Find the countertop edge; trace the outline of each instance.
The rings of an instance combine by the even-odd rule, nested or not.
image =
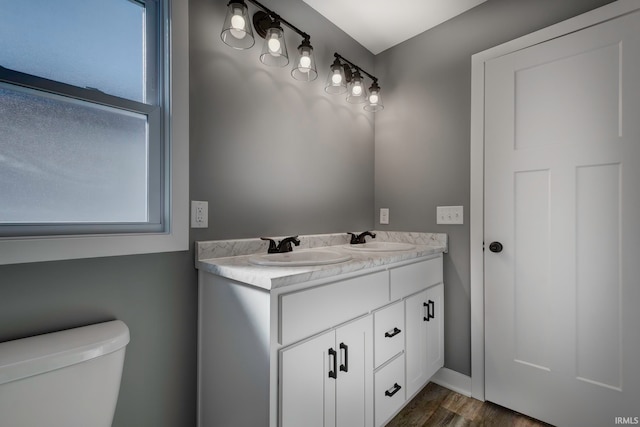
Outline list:
[[[270,291],[292,285],[362,271],[364,275],[366,270],[389,266],[414,259],[447,252],[447,245],[418,245],[412,250],[388,252],[357,252],[351,251],[342,245],[325,247],[325,248],[350,254],[352,259],[341,263],[317,266],[291,267],[280,267],[258,266],[249,263],[248,260],[252,255],[244,255],[216,258],[197,260],[195,266],[199,270]]]

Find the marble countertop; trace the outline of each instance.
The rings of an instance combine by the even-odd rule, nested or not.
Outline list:
[[[294,247],[294,252],[321,248],[351,256],[350,260],[339,263],[313,266],[287,267],[262,266],[251,264],[248,259],[257,254],[265,254],[267,250],[267,243],[259,239],[249,239],[196,242],[196,269],[245,283],[268,290],[324,278],[382,267],[404,261],[440,253],[447,252],[447,235],[441,233],[376,232],[377,237],[374,241],[411,243],[415,246],[412,250],[381,252],[368,252],[351,250],[348,246],[348,238],[347,233],[318,235],[299,236],[301,243],[299,247]]]

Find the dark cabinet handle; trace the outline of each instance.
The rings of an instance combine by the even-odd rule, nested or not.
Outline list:
[[[328,374],[329,378],[337,379],[337,353],[333,348],[329,348],[328,353],[330,358],[333,357],[333,370],[330,370]]]
[[[341,342],[339,346],[340,350],[344,350],[344,364],[340,364],[340,371],[348,372],[348,346]]]
[[[429,300],[427,304],[427,302],[423,302],[423,307],[426,307],[426,317],[422,317],[424,321],[431,321],[429,320],[435,318],[435,304],[433,300]]]
[[[394,327],[393,331],[389,332],[386,332],[384,336],[390,338],[394,337],[395,336],[400,333],[401,333],[401,330],[396,327]]]
[[[385,391],[385,396],[391,397],[397,393],[401,388],[401,386],[397,383],[395,383],[393,387],[389,390]]]

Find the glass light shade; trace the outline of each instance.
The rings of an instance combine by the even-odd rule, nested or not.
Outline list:
[[[325,87],[325,91],[330,94],[342,94],[347,91],[347,87],[346,78],[343,66],[340,63],[336,57],[333,63],[330,70]]]
[[[244,1],[237,1],[233,0],[228,3],[228,8],[224,23],[223,29],[221,33],[221,38],[224,43],[234,48],[243,50],[251,48],[255,42],[247,7]]]
[[[286,66],[289,62],[286,45],[285,43],[283,30],[280,26],[279,22],[274,21],[268,29],[266,34],[265,39],[260,57],[260,61],[264,64],[269,66],[280,67]]]
[[[298,57],[296,62],[295,62],[291,73],[293,78],[302,81],[314,81],[317,77],[317,73],[314,55],[313,54],[313,49],[310,44],[309,40],[305,39],[298,48]]]
[[[357,103],[362,103],[367,102],[367,92],[362,78],[359,70],[357,70],[353,75],[351,80],[348,85],[347,102],[356,104]]]
[[[380,88],[375,81],[369,89],[369,95],[367,98],[367,102],[364,108],[367,111],[374,112],[381,111],[384,107],[380,93]]]

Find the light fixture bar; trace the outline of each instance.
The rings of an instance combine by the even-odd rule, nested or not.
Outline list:
[[[285,25],[297,33],[305,39],[308,40],[310,39],[310,35],[306,33],[299,29],[289,22],[282,18],[282,17],[259,2],[255,0],[246,0],[248,1],[256,6],[266,13],[268,16],[274,20],[276,20]]]
[[[373,82],[377,82],[378,79],[374,76],[355,64],[342,56],[336,52],[335,54],[334,52],[334,57],[339,59],[347,63],[352,67],[358,70],[368,76]],[[248,0],[251,1],[253,0]]]

